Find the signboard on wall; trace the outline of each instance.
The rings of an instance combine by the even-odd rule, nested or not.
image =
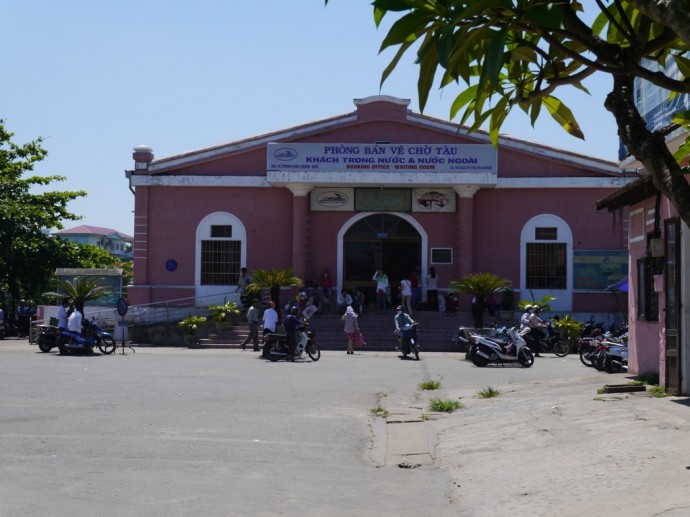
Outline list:
[[[491,144],[402,144],[298,143],[268,143],[267,148],[267,171],[304,172],[348,172],[359,171],[383,173],[389,172],[464,173],[486,173],[497,174],[497,151]]]
[[[402,189],[358,188],[355,192],[355,211],[390,211],[407,212],[411,211],[412,202],[410,189]]]
[[[412,206],[412,212],[448,212],[453,213],[456,209],[456,194],[454,190],[450,189],[412,189],[413,197]]]
[[[311,206],[311,211],[354,211],[354,188],[315,188],[310,192]]]
[[[453,257],[452,248],[431,248],[431,264],[453,264]]]
[[[628,252],[615,250],[575,250],[573,254],[573,289],[578,290],[604,290],[609,286],[620,280],[628,275]]]

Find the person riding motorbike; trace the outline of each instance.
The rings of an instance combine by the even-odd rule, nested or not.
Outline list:
[[[294,361],[294,357],[297,344],[297,332],[304,327],[304,323],[297,317],[299,314],[299,306],[294,305],[289,309],[289,313],[283,323],[288,341],[289,341],[290,347],[289,353],[286,360],[290,361]]]
[[[547,324],[538,316],[543,308],[538,305],[532,306],[532,311],[527,321],[527,325],[530,329],[529,339],[532,341],[531,345],[534,349],[534,357],[541,357],[539,352],[541,351],[541,341],[544,337],[543,332],[539,329],[547,327]]]
[[[394,318],[395,330],[394,332],[398,339],[398,341],[402,343],[401,338],[402,338],[401,331],[402,327],[409,324],[410,325],[414,324],[415,322],[404,310],[402,306],[397,306],[397,312]]]

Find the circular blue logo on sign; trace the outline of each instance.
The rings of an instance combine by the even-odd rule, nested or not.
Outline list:
[[[171,271],[171,272],[176,270],[178,266],[177,261],[173,259],[168,259],[165,264],[166,270]]]

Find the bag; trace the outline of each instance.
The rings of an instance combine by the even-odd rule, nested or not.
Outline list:
[[[366,345],[363,334],[361,332],[357,332],[354,337],[353,340],[353,345],[357,347],[362,347]]]

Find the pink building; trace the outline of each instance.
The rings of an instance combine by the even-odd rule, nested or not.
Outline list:
[[[354,112],[242,140],[156,159],[151,149],[142,145],[134,150],[135,169],[126,174],[135,193],[134,282],[129,289],[129,302],[139,304],[189,298],[201,306],[234,296],[240,267],[267,269],[293,267],[298,277],[316,282],[324,266],[333,273],[335,290],[361,288],[373,302],[375,269],[383,268],[393,285],[419,266],[423,278],[432,266],[439,276],[439,291],[445,290],[449,281],[474,272],[490,272],[510,279],[520,298],[539,298],[546,293],[555,295],[554,310],[585,314],[616,313],[616,302],[605,287],[628,274],[627,243],[622,227],[613,225],[609,215],[597,211],[594,203],[630,182],[615,163],[504,136],[495,150],[485,133],[468,134],[453,123],[408,111],[408,100],[379,96],[356,100]]]
[[[660,194],[653,184],[650,175],[642,178],[599,201],[597,207],[615,213],[622,210],[628,212],[629,255],[630,267],[628,307],[629,319],[629,371],[636,375],[653,372],[659,374],[660,385],[672,394],[690,394],[690,354],[687,353],[690,315],[690,284],[687,280],[688,262],[690,255],[690,241],[688,229],[669,200]]]

